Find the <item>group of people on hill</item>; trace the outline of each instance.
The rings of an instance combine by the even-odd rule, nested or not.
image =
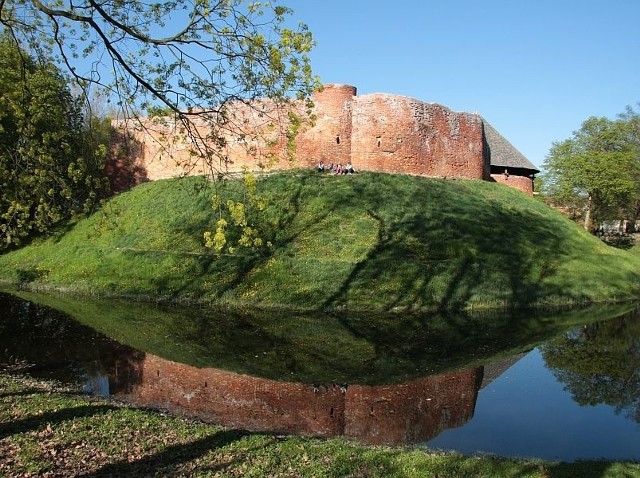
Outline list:
[[[351,162],[352,161],[348,161],[344,168],[341,163],[334,165],[334,163],[330,163],[327,167],[321,159],[317,167],[317,171],[321,173],[328,172],[334,174],[351,174],[355,173],[355,170]]]

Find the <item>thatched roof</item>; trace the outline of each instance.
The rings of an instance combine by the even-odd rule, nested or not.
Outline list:
[[[531,162],[483,118],[484,132],[486,141],[490,154],[490,163],[492,167],[529,170],[534,174],[540,172]]]

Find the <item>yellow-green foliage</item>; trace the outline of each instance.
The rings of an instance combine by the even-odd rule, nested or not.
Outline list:
[[[244,190],[243,199],[239,201],[230,199],[225,200],[226,211],[231,218],[232,223],[240,233],[239,239],[234,243],[228,245],[227,252],[234,254],[236,246],[258,250],[265,245],[263,238],[259,236],[260,232],[249,218],[250,213],[254,220],[259,222],[259,215],[266,208],[268,201],[266,196],[260,195],[257,190],[257,180],[254,174],[245,171],[243,175]],[[222,253],[227,243],[227,230],[228,222],[222,216],[217,220],[215,233],[204,231],[205,246],[212,249],[217,253]],[[212,209],[221,216],[223,212],[221,205],[223,201],[218,191],[212,197]],[[270,241],[266,241],[267,247],[271,246]]]

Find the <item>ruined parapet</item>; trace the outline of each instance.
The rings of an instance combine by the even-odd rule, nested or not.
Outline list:
[[[121,126],[119,122],[113,122],[111,133],[110,151],[105,166],[105,174],[109,180],[110,186],[110,190],[114,193],[125,191],[147,180],[147,172],[144,166],[144,159],[145,151],[138,139],[125,128]]]
[[[327,164],[345,164],[351,159],[352,149],[352,104],[357,92],[356,87],[348,85],[336,84],[327,84],[320,90],[315,92],[312,98],[314,104],[313,113],[313,126],[303,131],[297,139],[297,158],[300,166],[312,166],[321,161]]]
[[[329,84],[314,93],[310,119],[306,117],[308,106],[305,102],[296,100],[280,103],[265,99],[229,103],[222,112],[216,112],[215,134],[211,135],[211,124],[201,118],[194,124],[197,137],[206,142],[206,148],[184,132],[184,128],[172,117],[142,119],[138,122],[113,124],[121,131],[119,137],[132,139],[129,157],[114,155],[110,163],[109,175],[118,188],[144,180],[153,180],[186,175],[210,175],[222,172],[281,170],[297,167],[310,168],[322,161],[327,165],[352,162],[357,171],[376,171],[434,177],[493,180],[512,186],[529,194],[533,192],[533,177],[539,171],[526,158],[479,115],[453,111],[443,106],[402,96],[376,93],[358,96],[354,85]],[[291,129],[299,131],[293,145],[289,143]],[[304,119],[298,127],[291,118]],[[511,176],[500,176],[507,168]],[[210,155],[203,160],[203,148]],[[131,181],[126,181],[127,173],[134,176]],[[113,147],[113,151],[125,151],[120,147]]]
[[[218,110],[192,117],[188,127],[178,118],[172,115],[150,118],[142,118],[114,121],[112,125],[115,132],[108,172],[109,176],[126,174],[126,170],[134,170],[146,180],[156,180],[174,177],[199,175],[212,176],[218,173],[283,169],[299,166],[287,160],[288,152],[287,142],[289,129],[291,125],[289,113],[294,112],[300,116],[304,115],[304,106],[300,101],[278,102],[267,99],[260,99],[249,102],[233,101]],[[122,157],[125,150],[128,157]],[[118,183],[124,183],[121,177]]]
[[[146,181],[165,179],[175,177],[207,174],[209,169],[207,163],[194,152],[193,143],[178,119],[172,116],[149,118],[135,118],[113,121],[112,126],[113,132],[110,158],[107,163],[107,173],[116,191],[123,190],[117,184],[125,184],[124,175],[131,174],[130,186]],[[202,135],[206,135],[206,126],[196,123],[196,130]]]
[[[484,153],[482,119],[476,115],[454,112],[440,105],[421,102],[411,98],[385,94],[372,94],[355,98],[353,106],[352,159],[356,169],[411,174],[424,176],[481,179],[488,177],[488,165]]]

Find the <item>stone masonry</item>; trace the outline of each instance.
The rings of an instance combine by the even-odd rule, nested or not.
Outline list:
[[[232,107],[225,144],[213,169],[195,155],[189,139],[181,136],[174,122],[166,118],[162,121],[147,120],[143,127],[131,128],[122,123],[117,124],[114,145],[121,145],[124,129],[135,139],[133,148],[115,147],[108,169],[115,190],[129,187],[132,183],[183,175],[211,174],[215,171],[229,172],[288,169],[292,167],[313,168],[320,162],[346,165],[350,160],[357,171],[376,171],[432,177],[475,179],[501,182],[531,194],[533,190],[533,175],[538,171],[532,165],[477,114],[454,112],[443,106],[396,95],[377,93],[357,96],[355,86],[329,83],[313,95],[313,124],[302,128],[296,140],[295,162],[272,160],[282,152],[284,139],[274,126],[274,115],[281,121],[284,115],[266,101],[261,102],[258,109],[242,105]],[[512,169],[510,177],[500,176],[492,167],[494,162],[505,169],[509,167],[508,155],[512,149],[523,163]],[[202,124],[200,134],[206,136],[206,127]],[[303,105],[297,104],[292,107],[301,111]],[[496,148],[489,141],[500,144]]]

